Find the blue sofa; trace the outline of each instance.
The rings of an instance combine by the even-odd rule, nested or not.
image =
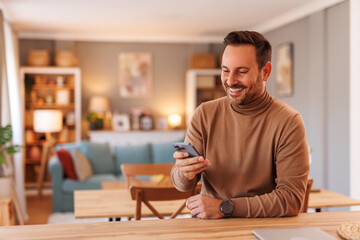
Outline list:
[[[85,181],[81,182],[66,178],[64,175],[63,167],[57,156],[55,154],[49,161],[48,167],[51,177],[53,194],[52,192],[52,212],[59,212],[74,211],[74,199],[73,194],[74,190],[101,189],[101,181],[110,181],[123,180],[120,167],[122,163],[161,163],[174,162],[173,155],[174,150],[171,143],[151,144],[146,144],[134,146],[114,146],[112,150],[107,143],[94,143],[86,141],[83,141],[78,143],[72,143],[60,144],[55,147],[56,150],[63,148],[70,152],[74,149],[77,149],[87,156],[93,169],[94,174]]]

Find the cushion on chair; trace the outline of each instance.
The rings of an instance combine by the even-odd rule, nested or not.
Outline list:
[[[84,141],[81,145],[80,151],[85,154],[88,158],[91,164],[94,174],[114,173],[114,161],[108,144],[106,143],[94,143],[86,141]]]
[[[181,142],[185,139],[182,139],[178,141],[174,141],[166,143],[153,144],[152,143],[151,148],[153,163],[174,163],[175,161],[175,159],[173,157],[175,150],[172,144],[174,142]]]
[[[56,152],[57,154],[57,156],[63,167],[65,176],[68,178],[75,180],[77,180],[77,178],[74,166],[72,157],[71,155],[66,149],[62,148]]]
[[[90,163],[87,157],[77,149],[74,149],[72,152],[73,160],[77,177],[79,180],[80,181],[84,181],[88,178],[93,175],[93,171]]]
[[[117,175],[121,174],[121,170],[120,167],[122,163],[151,163],[151,154],[150,145],[148,144],[142,144],[144,145],[128,146],[116,146],[114,147],[115,153],[115,162],[116,168],[115,170]]]

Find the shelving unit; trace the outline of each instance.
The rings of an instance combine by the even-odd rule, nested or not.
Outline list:
[[[189,69],[186,74],[186,120],[187,124],[189,124],[194,111],[201,103],[221,97],[226,95],[221,82],[221,69]]]
[[[24,100],[24,144],[26,147],[24,152],[25,180],[27,185],[33,185],[37,180],[40,164],[41,154],[45,141],[45,134],[33,132],[33,114],[35,110],[42,109],[55,109],[63,111],[63,128],[61,132],[57,133],[51,133],[56,143],[80,141],[81,137],[81,72],[79,68],[43,67],[20,67],[20,74]]]

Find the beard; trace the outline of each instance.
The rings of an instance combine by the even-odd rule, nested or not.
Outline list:
[[[237,99],[236,97],[232,97],[229,88],[231,87],[226,83],[227,82],[223,83],[224,90],[225,89],[227,101],[232,105],[236,107],[247,104],[251,102],[256,99],[257,95],[261,94],[260,92],[262,88],[262,84],[263,82],[261,77],[260,74],[256,80],[256,83],[250,88],[250,92],[251,90],[255,91],[253,93],[249,93],[249,87],[242,84],[232,85],[231,88],[243,88],[243,95],[241,98]]]

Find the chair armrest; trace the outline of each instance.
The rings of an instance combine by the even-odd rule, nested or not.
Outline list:
[[[53,191],[61,191],[61,187],[64,180],[64,172],[63,167],[61,163],[56,155],[53,155],[49,161],[48,166],[48,167],[51,177]]]

